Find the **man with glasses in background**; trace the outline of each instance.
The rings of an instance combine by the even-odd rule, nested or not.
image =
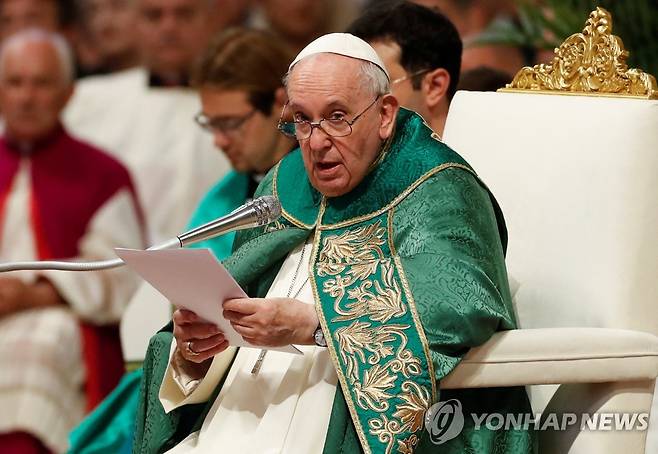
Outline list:
[[[203,54],[193,75],[192,82],[199,93],[202,109],[195,117],[196,124],[212,135],[214,146],[227,157],[233,168],[206,194],[192,217],[188,227],[193,228],[227,214],[247,201],[252,199],[258,185],[269,170],[297,145],[297,140],[280,135],[276,128],[280,113],[287,99],[282,80],[287,68],[287,63],[294,55],[281,39],[268,32],[243,28],[233,28],[217,35]],[[210,247],[220,261],[230,255],[235,233],[230,233],[199,243],[194,247]]]
[[[437,11],[406,1],[398,1],[372,5],[348,28],[348,32],[361,38],[371,44],[384,63],[391,77],[391,90],[402,106],[419,113],[436,133],[442,136],[450,102],[456,90],[459,79],[462,50],[462,43],[457,30],[447,17]]]
[[[524,387],[458,390],[441,390],[441,380],[455,368],[469,349],[487,341],[495,332],[516,327],[504,262],[506,232],[502,215],[492,195],[462,158],[446,146],[416,113],[401,108],[391,91],[385,66],[372,47],[352,34],[327,34],[308,45],[291,63],[285,82],[288,99],[278,129],[299,140],[299,148],[286,155],[262,180],[254,196],[273,195],[281,202],[281,216],[271,224],[238,232],[232,255],[222,263],[250,297],[215,302],[235,331],[254,348],[237,348],[227,342],[224,332],[188,310],[175,310],[172,322],[152,338],[145,364],[133,453],[166,452],[170,454],[220,452],[333,454],[344,453],[464,453],[532,453],[533,433],[518,427],[494,429],[465,418],[463,429],[450,440],[437,440],[423,427],[427,411],[435,402],[458,399],[465,415],[486,412],[517,414],[531,411]],[[295,344],[301,354],[266,350]]]

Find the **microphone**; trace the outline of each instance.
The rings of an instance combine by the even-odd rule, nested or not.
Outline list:
[[[182,247],[221,235],[228,232],[261,226],[272,222],[280,216],[281,212],[281,207],[279,201],[273,196],[263,196],[238,208],[227,215],[184,233],[177,237]]]
[[[161,250],[182,248],[198,242],[213,238],[229,232],[265,225],[277,220],[281,213],[281,205],[275,196],[262,196],[241,206],[230,213],[152,247],[147,250]],[[4,272],[24,270],[51,270],[74,271],[94,271],[115,268],[124,265],[123,261],[119,258],[109,260],[86,262],[54,261],[33,261],[0,263],[0,273]]]

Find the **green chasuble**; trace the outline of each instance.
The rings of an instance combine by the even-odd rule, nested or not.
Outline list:
[[[311,262],[311,281],[318,313],[339,380],[324,449],[324,453],[525,453],[533,451],[533,433],[523,430],[493,430],[485,425],[477,428],[470,413],[531,413],[524,388],[440,390],[440,380],[451,372],[470,348],[484,343],[494,332],[515,327],[504,261],[506,238],[504,222],[494,199],[466,162],[439,140],[418,115],[403,109],[399,112],[393,137],[383,147],[381,155],[366,178],[349,194],[325,199],[308,182],[299,149],[291,153],[272,170],[259,186],[257,195],[274,194],[282,204],[282,217],[268,226],[243,231],[237,236],[233,254],[223,264],[251,296],[264,296],[288,253],[311,234],[314,244]],[[165,415],[158,398],[159,387],[167,365],[172,334],[170,325],[152,338],[145,366],[134,453],[164,452],[200,426],[212,402],[186,406]],[[425,411],[436,401],[459,400],[465,419],[462,433],[440,445],[434,444],[424,426]]]

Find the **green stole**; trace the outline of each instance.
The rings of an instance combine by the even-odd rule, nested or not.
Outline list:
[[[287,254],[313,232],[314,236],[311,263],[311,278],[316,307],[339,381],[325,448],[326,453],[362,451],[366,453],[417,452],[433,449],[423,425],[426,409],[439,399],[437,381],[449,373],[470,346],[482,343],[496,330],[514,328],[502,254],[506,240],[504,224],[496,203],[464,160],[442,143],[418,115],[403,109],[398,114],[394,138],[386,143],[374,168],[352,192],[341,197],[325,198],[312,187],[306,176],[300,151],[296,150],[283,159],[261,183],[256,196],[274,194],[282,204],[282,216],[272,224],[240,232],[236,238],[233,253],[223,264],[250,295],[264,296]],[[451,340],[446,333],[455,329],[455,321],[439,321],[437,329],[430,329],[435,315],[420,315],[416,302],[420,296],[424,302],[424,284],[409,281],[396,244],[399,219],[421,218],[426,214],[408,209],[404,216],[396,217],[396,210],[424,184],[449,169],[450,178],[462,181],[488,206],[484,215],[476,214],[495,226],[486,242],[497,242],[498,246],[486,245],[495,251],[493,264],[476,287],[495,295],[484,315],[477,313],[477,328],[467,329],[468,335],[457,334]],[[151,452],[155,445],[165,448],[173,446],[190,431],[198,429],[214,398],[206,405],[190,406],[163,416],[156,394],[166,365],[170,333],[161,333],[153,338],[145,368],[151,375],[145,378],[134,452]],[[461,441],[446,452],[457,452],[470,443],[468,426]],[[424,248],[422,241],[434,241],[426,235],[417,247],[404,242],[404,256],[410,256],[409,248]],[[437,352],[439,343],[446,343],[445,352]],[[419,263],[409,260],[412,269]],[[427,291],[429,301],[434,289]],[[521,398],[521,407],[528,403]],[[487,443],[493,438],[486,434]],[[417,254],[422,258],[431,254]]]

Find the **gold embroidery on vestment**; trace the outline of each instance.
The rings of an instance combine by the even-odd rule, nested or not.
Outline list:
[[[336,329],[332,336],[339,348],[331,347],[332,353],[339,355],[342,366],[338,371],[339,377],[353,392],[354,402],[346,395],[351,410],[355,410],[354,404],[362,410],[380,413],[380,417],[368,419],[369,433],[387,445],[386,453],[393,451],[397,434],[419,431],[433,392],[411,380],[423,373],[421,359],[408,347],[409,336],[419,329],[407,323],[394,323],[395,319],[408,315],[408,306],[404,303],[402,286],[395,274],[396,263],[386,255],[382,247],[392,242],[388,237],[390,225],[384,227],[380,219],[371,224],[324,237],[316,246],[317,261],[315,267],[318,277],[331,277],[323,282],[322,292],[332,299],[335,316],[331,319],[332,323],[351,321],[349,325]],[[412,452],[418,441],[417,436],[413,435],[397,443],[398,452]],[[392,418],[386,413],[393,406]],[[358,418],[354,425],[360,430]],[[322,323],[327,323],[322,315]],[[426,361],[432,361],[428,355]]]

